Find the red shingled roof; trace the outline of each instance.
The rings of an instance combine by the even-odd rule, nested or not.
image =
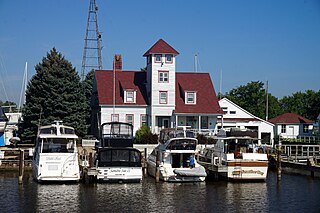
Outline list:
[[[115,101],[116,105],[146,105],[147,101],[146,97],[146,93],[144,84],[146,77],[146,72],[126,71],[116,71],[115,77],[116,81],[115,85],[116,85],[115,89],[116,99]],[[113,105],[113,70],[96,70],[95,75],[98,95],[99,105]],[[124,103],[123,92],[119,92],[128,89],[132,89],[136,91],[136,103]]]
[[[178,55],[179,53],[172,47],[162,39],[160,39],[142,56],[148,56],[148,55],[157,53],[170,54]]]
[[[208,73],[186,73],[188,72],[180,73],[176,73],[176,104],[175,113],[206,114],[223,114],[218,102],[210,76]],[[147,95],[145,87],[146,73],[139,71],[116,71],[116,105],[147,105]],[[95,74],[98,96],[99,105],[113,105],[113,70],[97,70]],[[126,89],[132,89],[136,90],[136,103],[125,103],[121,91]],[[183,91],[196,91],[196,104],[185,104]]]
[[[212,114],[224,114],[220,107],[218,101],[209,73],[200,73],[176,72],[176,104],[175,113],[189,113]],[[190,91],[196,91],[196,105],[190,104],[186,104],[183,95],[185,90]]]
[[[275,124],[308,124],[312,124],[313,122],[313,121],[303,117],[297,114],[293,113],[285,113],[269,120],[268,121]]]

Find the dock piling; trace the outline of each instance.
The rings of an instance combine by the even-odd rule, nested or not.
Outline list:
[[[19,150],[19,180],[18,178],[19,184],[22,184],[24,169],[24,152],[23,150]]]
[[[144,154],[143,169],[143,175],[146,176],[147,174],[147,148],[144,148]]]
[[[277,181],[280,181],[281,179],[281,142],[279,142],[279,144],[277,152]]]
[[[156,163],[155,176],[155,180],[157,184],[159,182],[160,174],[160,167],[159,169],[160,161],[160,151],[157,151],[156,158]]]

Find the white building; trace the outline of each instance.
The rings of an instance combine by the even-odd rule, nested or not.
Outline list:
[[[271,123],[255,116],[239,106],[228,99],[224,98],[219,100],[219,104],[224,113],[222,122],[218,123],[219,129],[223,125],[224,128],[238,128],[243,130],[248,129],[257,132],[258,139],[261,139],[261,142],[273,145],[274,133],[273,128],[274,130],[274,124]]]
[[[285,113],[269,120],[269,122],[275,124],[275,134],[280,137],[285,138],[289,138],[294,139],[304,137],[308,137],[312,136],[313,123],[315,123],[313,121],[294,113]]]
[[[93,90],[93,107],[92,122],[93,132],[96,136],[100,124],[112,121],[128,122],[133,124],[135,133],[142,125],[148,125],[153,133],[158,133],[161,128],[183,126],[187,126],[198,131],[214,132],[216,130],[217,116],[223,115],[222,114],[209,73],[181,72],[176,72],[176,57],[179,53],[167,43],[164,40],[160,39],[143,55],[146,59],[146,71],[126,71],[122,70],[122,59],[120,55],[115,55],[114,70],[96,70]]]

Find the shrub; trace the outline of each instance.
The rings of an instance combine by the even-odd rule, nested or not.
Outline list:
[[[135,143],[146,144],[157,144],[158,142],[158,135],[154,134],[152,134],[150,128],[146,126],[142,126],[139,130],[138,129],[135,135]]]

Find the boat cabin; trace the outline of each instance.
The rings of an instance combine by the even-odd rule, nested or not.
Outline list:
[[[110,147],[108,148],[103,148],[99,149],[99,152],[97,158],[97,166],[100,167],[105,167],[114,166],[112,167],[118,166],[137,167],[141,167],[141,153],[137,149],[131,148],[114,148]]]

